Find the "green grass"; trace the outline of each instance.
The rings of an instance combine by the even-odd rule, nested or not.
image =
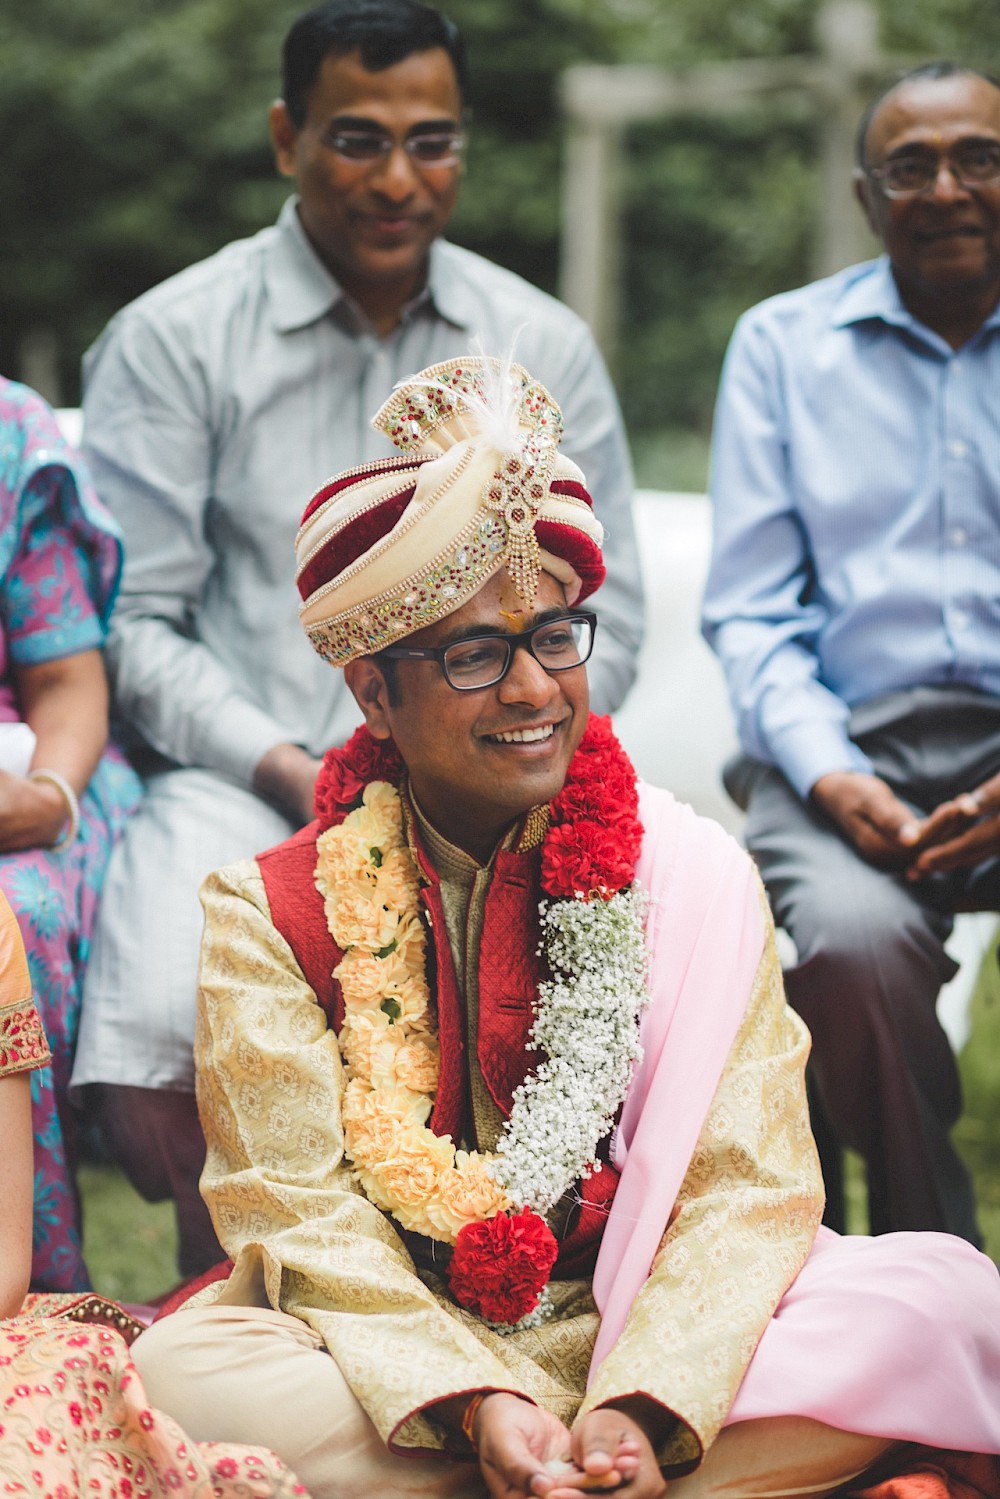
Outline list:
[[[125,1301],[143,1301],[159,1295],[177,1282],[176,1236],[171,1203],[146,1204],[114,1167],[89,1165],[81,1169],[80,1179],[85,1208],[85,1250],[94,1285],[103,1293]],[[1000,973],[994,953],[987,955],[973,1002],[973,1035],[960,1060],[966,1095],[966,1110],[954,1135],[975,1176],[986,1251],[995,1260],[1000,1261]],[[849,1225],[852,1232],[865,1231],[863,1174],[857,1158],[848,1160],[847,1184]]]
[[[965,1112],[956,1129],[955,1138],[975,1177],[986,1252],[1000,1264],[1000,967],[995,950],[986,955],[973,1006],[973,1035],[960,1060],[966,1100]]]
[[[147,1204],[114,1166],[87,1164],[81,1167],[79,1178],[84,1208],[84,1251],[95,1288],[103,1294],[124,1302],[142,1302],[156,1297],[176,1284],[179,1278],[176,1266],[176,1230],[172,1202]]]

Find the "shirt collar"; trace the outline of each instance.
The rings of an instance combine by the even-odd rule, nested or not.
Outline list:
[[[832,326],[843,327],[855,323],[875,319],[897,326],[915,329],[922,327],[902,303],[887,254],[864,266],[864,272],[851,281],[841,295]]]
[[[519,819],[503,834],[485,864],[453,843],[434,826],[418,803],[411,783],[407,777],[406,793],[416,824],[419,837],[429,861],[442,882],[450,881],[469,887],[480,869],[492,867],[500,851],[512,849],[517,843],[524,825],[524,818]]]
[[[277,222],[277,235],[271,247],[266,273],[275,326],[280,333],[290,332],[320,320],[337,306],[350,307],[355,322],[360,316],[348,296],[320,259],[303,229],[297,210],[299,199],[294,194],[284,204]],[[454,264],[449,264],[449,247],[439,240],[431,246],[427,285],[404,310],[404,320],[430,300],[439,315],[460,329],[469,330],[475,326],[477,314],[476,299],[456,274]]]
[[[864,272],[848,283],[839,300],[832,326],[839,327],[870,320],[878,320],[893,326],[904,328],[925,341],[933,341],[935,347],[948,348],[946,342],[913,315],[903,304],[888,255],[883,255],[864,267]],[[1000,327],[1000,305],[998,303],[975,336],[979,337],[985,331]]]
[[[453,247],[443,240],[437,240],[431,245],[427,290],[438,314],[459,329],[472,332],[481,316],[481,292],[475,294],[456,272]]]
[[[285,202],[276,225],[277,235],[271,246],[266,269],[267,286],[273,312],[274,325],[279,332],[286,333],[302,328],[325,317],[333,307],[345,299],[345,293],[320,260],[303,229],[297,212],[298,198],[293,195]]]

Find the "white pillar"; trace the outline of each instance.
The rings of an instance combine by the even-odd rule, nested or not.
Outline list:
[[[821,276],[878,251],[852,194],[854,127],[876,80],[891,64],[878,50],[877,15],[871,0],[825,0],[817,19],[818,55],[705,63],[681,71],[634,64],[615,66],[577,65],[566,70],[561,81],[562,108],[567,124],[562,193],[559,294],[589,323],[609,362],[613,363],[619,326],[621,182],[624,132],[629,123],[679,115],[731,115],[772,102],[806,104],[820,119],[820,152],[814,271]]]
[[[560,256],[560,296],[588,322],[609,364],[613,364],[620,317],[620,258],[618,253],[620,205],[620,162],[622,132],[618,126],[601,121],[586,123],[576,119],[571,122],[565,147]]]
[[[873,90],[875,79],[882,66],[878,48],[877,15],[869,0],[826,0],[817,17],[817,37],[825,66],[819,91],[822,117],[816,232],[813,259],[814,275],[823,276],[879,253],[880,246],[870,231],[854,195],[855,139],[857,123]]]

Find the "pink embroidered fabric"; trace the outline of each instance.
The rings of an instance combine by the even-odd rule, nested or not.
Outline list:
[[[957,1452],[939,1453],[916,1453],[897,1473],[862,1488],[851,1487],[849,1499],[1000,1499],[1000,1463],[994,1458],[978,1454]]]
[[[32,988],[23,941],[12,909],[0,889],[0,1077],[45,1066],[52,1059],[39,1014],[32,997]]]
[[[0,1016],[0,1076],[38,1068],[45,1065],[51,1058],[37,1009],[30,999],[21,1006],[4,1011]]]
[[[0,1323],[0,1495],[36,1496],[40,1499],[76,1499],[85,1494],[105,1499],[291,1499],[309,1499],[306,1491],[270,1452],[235,1445],[191,1442],[173,1420],[148,1405],[140,1379],[122,1339],[111,1329],[44,1318],[19,1317]]]

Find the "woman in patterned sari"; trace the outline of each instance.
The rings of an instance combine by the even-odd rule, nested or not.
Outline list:
[[[0,1495],[34,1495],[41,1499],[78,1499],[99,1494],[104,1499],[301,1499],[308,1494],[270,1452],[235,1445],[191,1442],[173,1420],[149,1406],[125,1342],[115,1327],[130,1324],[120,1309],[89,1296],[33,1296],[21,1311],[31,1266],[32,1156],[30,1080],[46,1068],[50,1055],[31,990],[23,945],[12,910],[0,893],[0,1203],[0,1489]]]
[[[98,503],[79,461],[66,444],[48,406],[28,388],[0,379],[0,888],[13,907],[27,950],[32,984],[52,1053],[52,1067],[32,1076],[32,1108],[35,1145],[32,1285],[47,1290],[81,1290],[89,1284],[80,1244],[78,1207],[73,1176],[73,1132],[67,1089],[79,1019],[82,973],[87,959],[97,899],[109,853],[139,795],[139,783],[119,752],[108,744],[108,698],[101,648],[121,569],[121,541],[115,524]]]

